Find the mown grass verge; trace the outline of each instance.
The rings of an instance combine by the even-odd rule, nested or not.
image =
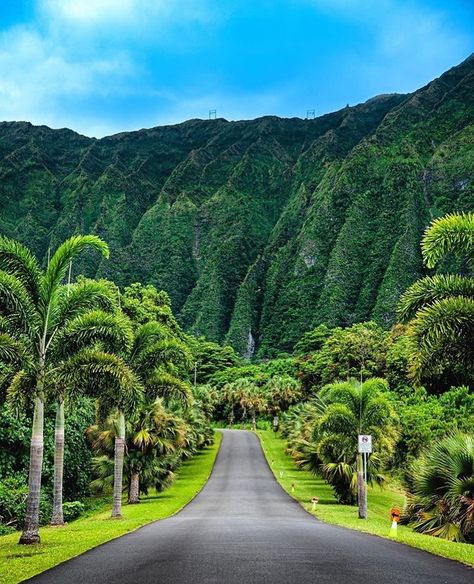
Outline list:
[[[474,545],[451,542],[420,534],[405,526],[398,526],[396,537],[391,534],[390,508],[395,505],[403,508],[404,494],[394,489],[369,489],[368,500],[368,520],[358,520],[356,507],[338,504],[329,485],[321,478],[297,467],[291,457],[285,451],[286,441],[270,430],[260,430],[258,432],[265,456],[277,480],[288,494],[299,502],[307,511],[323,521],[387,538],[395,539],[399,542],[424,550],[437,555],[456,560],[474,567]],[[311,498],[315,496],[320,499],[315,511],[312,510]],[[294,492],[291,491],[294,483]]]
[[[192,500],[205,484],[212,471],[222,437],[221,433],[215,432],[215,444],[200,452],[182,465],[178,472],[178,477],[171,487],[162,493],[153,492],[142,498],[139,505],[123,505],[123,520],[110,520],[110,502],[100,510],[87,517],[80,518],[63,527],[58,528],[44,527],[40,529],[42,544],[33,546],[18,546],[19,532],[0,537],[0,583],[5,584],[15,584],[110,540],[125,534],[153,521],[166,518],[176,513]]]

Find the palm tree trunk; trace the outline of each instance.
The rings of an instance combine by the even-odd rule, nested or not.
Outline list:
[[[256,411],[252,410],[252,427],[254,432],[256,432],[256,419],[255,412]]]
[[[128,501],[129,504],[136,504],[140,502],[139,497],[139,490],[140,476],[139,472],[133,472],[131,475],[129,494]]]
[[[124,414],[120,411],[118,421],[118,434],[115,439],[114,468],[113,506],[111,517],[114,518],[121,518],[122,494],[123,468],[124,462],[125,440],[125,425]]]
[[[364,478],[362,454],[358,454],[357,463],[357,475],[358,497],[358,515],[360,519],[367,519],[367,491]]]
[[[44,404],[42,397],[36,397],[33,419],[31,443],[30,444],[30,459],[27,506],[24,528],[19,541],[20,544],[29,544],[40,543],[39,528],[39,518],[40,496],[42,470],[43,452]]]
[[[55,425],[55,441],[54,464],[53,508],[51,525],[64,525],[63,509],[62,505],[63,491],[63,479],[64,457],[64,402],[61,398],[57,404],[56,420]]]

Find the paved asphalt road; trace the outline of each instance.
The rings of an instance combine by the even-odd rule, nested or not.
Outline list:
[[[474,570],[461,565],[394,542],[321,523],[308,514],[280,488],[268,467],[256,436],[250,432],[225,430],[222,444],[212,476],[202,491],[183,511],[171,518],[154,523],[90,551],[34,578],[29,581],[39,584],[309,584],[474,584]]]

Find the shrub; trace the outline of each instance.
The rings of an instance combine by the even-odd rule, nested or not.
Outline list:
[[[26,509],[26,503],[28,492],[28,487],[21,477],[17,476],[12,476],[0,482],[0,520],[3,525],[16,528],[20,528],[24,524]],[[50,502],[43,492],[40,499],[40,523],[43,525],[48,523],[51,516],[52,507]]]
[[[404,514],[404,521],[410,524],[416,531],[449,540],[474,542],[474,437],[458,432],[431,446],[430,450],[413,464],[408,487],[412,494]]]
[[[67,522],[73,521],[73,520],[78,518],[85,510],[85,506],[82,502],[78,501],[67,502],[63,503],[63,508],[64,520]]]

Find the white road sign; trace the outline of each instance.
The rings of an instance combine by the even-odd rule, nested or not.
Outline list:
[[[359,435],[358,444],[358,449],[359,453],[371,453],[372,451],[372,436],[370,435]]]

